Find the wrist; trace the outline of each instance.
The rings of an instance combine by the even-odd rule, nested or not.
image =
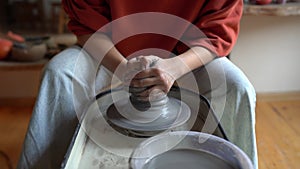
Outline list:
[[[124,75],[125,71],[126,73],[127,66],[127,62],[129,62],[125,59],[123,60],[118,64],[113,73],[114,75],[118,77],[122,82]]]
[[[190,71],[191,71],[202,66],[206,64],[215,58],[214,54],[205,48],[199,46],[195,46],[197,47],[194,47],[182,54],[177,56],[188,69]]]
[[[176,80],[178,79],[187,73],[191,71],[189,68],[183,61],[180,57],[174,57],[169,59],[171,64],[170,63],[171,67],[171,71],[170,71],[174,79]]]

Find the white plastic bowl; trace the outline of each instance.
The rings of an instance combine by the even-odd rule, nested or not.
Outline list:
[[[146,140],[139,145],[134,151],[130,160],[130,167],[134,169],[153,169],[170,168],[174,169],[179,168],[187,168],[191,169],[195,168],[199,169],[203,168],[208,169],[222,168],[223,169],[253,169],[253,165],[247,155],[243,151],[233,144],[221,138],[208,134],[198,132],[184,131],[176,131],[157,135]]]

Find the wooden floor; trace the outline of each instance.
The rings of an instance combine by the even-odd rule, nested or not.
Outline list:
[[[257,140],[259,160],[259,169],[300,169],[300,99],[296,100],[284,101],[280,100],[272,101],[258,101],[257,106],[256,117],[257,121],[256,125],[257,135]],[[2,107],[0,109],[0,151],[2,152],[0,155],[0,168],[2,169],[8,168],[3,153],[5,153],[9,158],[14,169],[16,166],[21,148],[21,146],[30,117],[31,113],[31,107],[23,107],[19,108],[11,107]]]
[[[3,169],[9,169],[7,162],[4,155],[5,154],[8,156],[11,162],[13,168],[16,168],[17,160],[18,162],[19,155],[22,145],[23,140],[25,135],[28,123],[30,119],[32,108],[33,107],[5,107],[1,106],[0,109],[0,164],[0,168]]]
[[[257,102],[257,121],[256,125],[257,139],[259,162],[259,169],[300,169],[300,100],[295,101],[279,101]]]

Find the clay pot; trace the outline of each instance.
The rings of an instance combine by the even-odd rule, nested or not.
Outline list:
[[[273,1],[271,0],[250,0],[248,1],[252,4],[264,5],[269,4]]]
[[[276,3],[279,4],[285,4],[286,2],[286,0],[276,0]]]
[[[273,1],[271,0],[256,0],[256,4],[263,5],[269,4]]]
[[[24,40],[26,41],[22,43],[15,42],[11,53],[11,60],[18,61],[26,61],[24,62],[35,61],[40,60],[44,58],[47,52],[47,40],[50,38],[47,36],[43,36],[45,37],[28,37]]]
[[[47,47],[45,43],[41,43],[40,44],[28,45],[24,45],[23,47],[17,46],[12,47],[11,60],[18,61],[35,61],[43,59],[47,51]]]
[[[13,45],[14,44],[10,41],[9,40],[3,39],[0,38],[0,60],[6,58],[11,50]]]

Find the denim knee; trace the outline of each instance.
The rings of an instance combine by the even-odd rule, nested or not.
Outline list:
[[[254,87],[245,75],[241,70],[236,70],[234,71],[233,71],[226,73],[226,81],[228,92],[233,92],[241,96],[247,96],[253,100],[254,101],[255,101],[256,93]]]
[[[49,73],[54,74],[57,76],[69,75],[72,73],[75,66],[77,57],[80,52],[81,51],[79,47],[71,47],[67,49],[66,49],[55,56],[46,64],[43,70],[43,74]]]

